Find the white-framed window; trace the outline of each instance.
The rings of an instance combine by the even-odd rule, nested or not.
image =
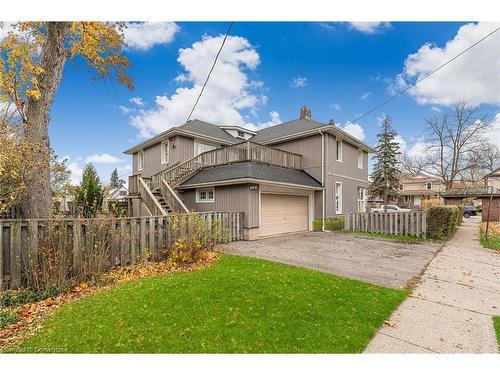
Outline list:
[[[341,162],[342,162],[343,156],[343,144],[342,140],[337,140],[336,143],[336,161]]]
[[[143,170],[144,168],[145,163],[144,156],[144,151],[142,150],[138,152],[138,170]]]
[[[206,188],[202,189],[197,189],[196,192],[196,203],[211,203],[215,202],[215,195],[214,188]]]
[[[404,190],[404,184],[400,184],[399,187],[400,190]]]
[[[215,145],[202,143],[194,141],[194,156],[196,156],[204,152],[210,151],[215,149],[217,148]]]
[[[361,186],[358,186],[357,189],[357,211],[360,212],[366,212],[366,188]]]
[[[426,188],[427,186],[427,190],[432,190],[432,183],[430,182],[428,182]]]
[[[358,167],[359,169],[363,169],[363,150],[359,149],[358,150]]]
[[[338,214],[342,214],[342,183],[340,182],[336,182],[335,185],[335,213]]]
[[[161,142],[161,164],[165,164],[169,163],[169,140],[168,140]]]
[[[245,138],[245,133],[242,131],[238,130],[237,133],[239,135],[237,136],[241,138]]]

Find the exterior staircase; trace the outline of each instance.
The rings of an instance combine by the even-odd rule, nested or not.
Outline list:
[[[152,215],[165,215],[176,212],[189,212],[175,190],[184,182],[200,170],[204,168],[244,161],[255,161],[286,168],[302,170],[302,155],[285,151],[246,141],[232,146],[211,150],[195,156],[181,163],[170,167],[148,178],[135,175],[129,177],[129,194],[139,194]]]

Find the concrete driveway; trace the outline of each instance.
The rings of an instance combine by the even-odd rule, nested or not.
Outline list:
[[[270,238],[253,241],[239,241],[224,245],[219,248],[222,252],[271,260],[278,262],[310,268],[337,275],[369,282],[375,284],[395,288],[404,288],[410,280],[419,276],[425,266],[436,254],[441,245],[428,243],[416,244],[408,244],[387,240],[362,237],[358,235],[317,232],[306,232],[290,235]]]

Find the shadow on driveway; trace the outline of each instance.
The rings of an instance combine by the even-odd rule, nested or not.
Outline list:
[[[388,240],[367,238],[352,234],[342,233],[307,232],[290,235],[263,239],[255,241],[243,241],[235,242],[221,246],[219,250],[226,253],[254,257],[314,269],[333,274],[392,288],[404,288],[409,280],[419,276],[424,267],[436,254],[441,245],[430,243],[409,244]]]

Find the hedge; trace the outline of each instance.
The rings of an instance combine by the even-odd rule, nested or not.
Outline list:
[[[463,206],[448,205],[447,206],[431,207],[427,210],[427,237],[432,239],[441,240],[447,240],[451,238],[462,221],[463,213]]]
[[[344,219],[343,217],[340,217],[336,218],[331,218],[325,219],[325,230],[343,230],[344,228]],[[313,221],[313,230],[316,231],[321,231],[322,229],[322,220],[318,219]]]

